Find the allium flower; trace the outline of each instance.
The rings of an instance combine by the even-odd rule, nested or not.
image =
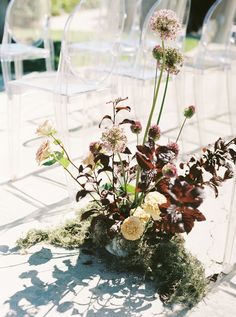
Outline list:
[[[40,125],[36,131],[36,133],[40,136],[48,136],[52,134],[56,133],[56,131],[52,124],[50,120],[46,120],[43,124]]]
[[[39,166],[41,162],[49,158],[51,154],[50,144],[49,140],[47,140],[43,142],[39,148],[36,154],[36,161],[38,162]]]
[[[178,74],[180,70],[183,65],[183,55],[178,49],[169,47],[168,47],[163,50],[159,45],[154,47],[153,52],[153,57],[157,60],[158,64],[158,68],[161,69],[164,61],[164,52],[165,54],[165,61],[164,68],[168,73],[176,75]]]
[[[168,149],[169,149],[174,153],[175,153],[176,156],[178,156],[179,152],[179,145],[175,142],[169,142],[167,145]]]
[[[143,223],[139,218],[134,216],[129,216],[131,217],[126,218],[122,224],[121,227],[121,232],[124,238],[128,240],[134,241],[140,239],[142,235],[144,232],[145,227]]]
[[[177,75],[183,65],[183,60],[184,62],[183,55],[178,49],[174,48],[166,48],[165,51],[165,70],[171,74]]]
[[[192,105],[184,109],[184,116],[189,119],[194,115],[196,110],[194,106]]]
[[[166,197],[162,194],[158,192],[151,192],[147,194],[145,198],[144,203],[142,206],[143,210],[149,214],[150,214],[154,221],[155,220],[159,220],[160,218],[160,211],[159,206],[167,202],[167,201]]]
[[[161,133],[160,129],[158,125],[154,125],[150,127],[148,134],[149,137],[155,141],[157,141],[160,137]]]
[[[126,147],[127,143],[127,138],[123,131],[124,130],[119,127],[114,125],[112,128],[106,130],[102,135],[103,146],[107,151],[111,151],[114,153],[119,153],[124,151]]]
[[[137,207],[133,214],[133,216],[137,217],[142,221],[145,223],[148,223],[146,222],[150,219],[150,215],[145,212],[141,207]],[[133,211],[132,209],[131,212]]]
[[[165,9],[161,10],[159,10],[155,12],[151,19],[150,25],[151,29],[161,37],[161,39],[165,40],[169,39],[174,40],[177,36],[181,29],[181,25],[174,11]]]
[[[140,121],[133,121],[135,122],[131,124],[130,128],[132,132],[132,133],[136,134],[140,134],[142,130],[142,126]]]
[[[168,177],[166,178],[171,178],[175,176],[176,176],[177,172],[176,166],[173,164],[169,163],[165,165],[164,165],[162,169],[162,172],[163,176]]]

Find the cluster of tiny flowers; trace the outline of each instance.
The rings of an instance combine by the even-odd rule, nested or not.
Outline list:
[[[183,64],[183,56],[179,50],[178,49],[169,47],[164,50],[161,46],[157,45],[158,46],[155,46],[152,52],[153,53],[153,57],[157,60],[158,64],[158,67],[161,68],[164,62],[164,68],[168,73],[176,75],[178,74]],[[165,54],[165,62],[164,59],[164,52]]]
[[[117,126],[113,126],[112,128],[108,129],[104,132],[103,132],[101,140],[103,141],[103,148],[108,151],[110,151],[114,153],[120,153],[124,152],[125,149],[127,144],[127,138],[123,131],[124,130]]]
[[[162,40],[168,40],[168,39],[172,40],[176,39],[177,36],[180,31],[181,27],[181,25],[175,13],[171,10],[162,9],[164,10],[159,10],[155,12],[151,19],[150,26],[152,30],[160,36]]]
[[[142,131],[142,126],[140,121],[135,121],[131,124],[130,128],[132,133],[136,134],[140,134]]]
[[[171,74],[177,75],[183,65],[183,56],[179,50],[175,48],[166,48],[165,53],[165,70]]]

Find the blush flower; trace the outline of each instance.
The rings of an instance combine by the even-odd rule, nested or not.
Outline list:
[[[123,129],[115,125],[112,128],[108,129],[104,132],[103,132],[101,140],[103,141],[103,148],[114,153],[120,153],[124,152],[125,149],[127,144],[127,138],[125,134],[124,133]]]
[[[40,136],[48,136],[53,134],[57,132],[56,131],[52,124],[53,123],[49,120],[47,120],[42,124],[40,125],[36,131],[36,134]]]
[[[172,40],[176,39],[176,38],[179,33],[181,29],[181,25],[178,18],[174,11],[165,9],[161,10],[159,10],[155,12],[151,19],[150,26],[152,30],[160,36],[162,40],[168,40],[168,39]]]
[[[154,221],[155,220],[159,220],[160,218],[160,214],[161,212],[159,206],[167,202],[167,201],[166,197],[162,194],[158,192],[151,192],[147,194],[145,198],[144,203],[142,206],[143,210],[149,214],[150,214]]]
[[[121,227],[121,232],[124,238],[128,240],[134,241],[140,239],[142,235],[144,232],[145,227],[143,223],[138,217],[134,216],[129,216],[131,217],[126,218],[122,224]]]
[[[42,161],[43,161],[49,158],[51,154],[50,144],[49,140],[47,140],[43,142],[39,148],[36,154],[36,160],[38,163],[40,165]]]
[[[147,223],[150,218],[150,215],[145,212],[141,207],[137,207],[133,214],[133,216],[138,217],[143,223]],[[131,212],[133,211],[132,209]]]
[[[165,49],[165,69],[168,73],[176,75],[178,74],[180,70],[183,65],[183,61],[184,61],[182,53],[178,50],[178,49],[169,47]]]
[[[169,178],[175,177],[177,174],[177,170],[175,165],[171,163],[167,163],[167,164],[163,166],[162,171],[163,176]]]

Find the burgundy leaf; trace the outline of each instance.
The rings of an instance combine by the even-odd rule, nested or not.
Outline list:
[[[136,122],[134,120],[126,119],[125,119],[120,123],[119,124],[119,125],[126,124],[133,124]]]
[[[146,159],[145,156],[139,153],[136,153],[136,158],[139,165],[142,169],[147,170],[155,169],[155,167],[150,160]]]
[[[153,152],[148,146],[144,145],[137,145],[137,148],[139,152],[145,155],[148,159],[152,160],[153,158]]]
[[[83,221],[87,219],[96,212],[98,211],[96,209],[92,209],[90,210],[89,210],[85,212],[81,215],[81,221]]]
[[[90,192],[84,189],[83,189],[79,191],[78,192],[76,195],[76,200],[77,202],[81,199],[85,197],[85,196]]]
[[[125,110],[130,112],[131,110],[132,109],[128,106],[117,106],[116,109],[116,113],[121,112],[119,111]]]
[[[102,119],[100,123],[99,124],[99,129],[101,126],[102,122],[106,119],[107,119],[113,122],[113,121],[110,115],[105,115]]]

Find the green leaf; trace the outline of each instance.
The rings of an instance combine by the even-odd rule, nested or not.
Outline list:
[[[51,159],[53,160],[46,161],[46,162],[41,165],[45,166],[50,166],[56,163],[57,162],[56,159]]]
[[[62,144],[62,141],[59,139],[55,139],[53,143],[56,145]]]
[[[54,151],[54,154],[57,160],[59,161],[63,158],[64,152],[56,151]]]
[[[60,164],[65,168],[67,168],[68,167],[70,163],[68,159],[64,157],[62,157],[59,161]]]
[[[126,189],[128,193],[136,194],[135,193],[135,186],[130,184],[127,184]]]

